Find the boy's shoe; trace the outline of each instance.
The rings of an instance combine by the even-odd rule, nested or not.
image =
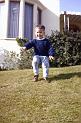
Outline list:
[[[34,75],[34,79],[33,80],[34,82],[38,81],[38,75]]]
[[[46,77],[42,78],[46,81],[48,81],[48,77]]]
[[[50,82],[48,77],[44,77],[43,79],[48,82]]]

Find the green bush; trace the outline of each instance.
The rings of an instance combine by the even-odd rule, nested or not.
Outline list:
[[[52,44],[55,49],[56,54],[55,57],[56,58],[54,62],[51,63],[51,66],[55,67],[58,66],[56,67],[68,66],[81,64],[81,32],[72,32],[62,33],[55,31],[57,32],[53,32],[53,30],[51,36],[48,37],[52,43]]]
[[[29,40],[26,38],[22,39],[17,37],[16,40],[19,46],[21,47],[25,46],[23,45]]]
[[[23,50],[25,49],[21,48],[20,53],[20,58],[18,62],[18,68],[20,69],[31,68],[32,66],[32,61],[33,49],[27,50]]]
[[[27,38],[20,39],[22,38],[16,38],[16,40],[19,46],[21,47],[20,52],[20,59],[18,61],[18,68],[20,69],[31,68],[32,66],[32,61],[33,49],[25,50],[23,48],[26,42],[27,44],[28,40]]]

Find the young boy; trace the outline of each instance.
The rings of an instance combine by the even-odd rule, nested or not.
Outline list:
[[[37,25],[35,29],[35,33],[36,39],[34,39],[30,41],[25,44],[26,50],[27,50],[33,47],[34,49],[34,54],[32,64],[34,75],[34,81],[38,81],[39,73],[39,68],[38,67],[40,63],[42,64],[43,72],[43,79],[46,80],[48,79],[49,67],[49,59],[52,60],[54,59],[54,53],[55,55],[54,50],[49,41],[46,37],[45,39],[45,26],[41,25]]]

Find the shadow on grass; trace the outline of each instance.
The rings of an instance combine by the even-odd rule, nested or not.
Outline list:
[[[58,76],[53,76],[49,78],[50,80],[50,82],[54,80],[60,80],[69,79],[75,76],[80,77],[81,77],[81,72],[73,72],[75,73],[71,72],[73,73],[67,73],[56,75]]]

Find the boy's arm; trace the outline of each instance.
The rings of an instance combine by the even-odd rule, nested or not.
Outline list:
[[[33,47],[34,45],[34,41],[32,41],[34,40],[30,41],[26,43],[25,42],[24,49],[25,50],[27,50]]]

